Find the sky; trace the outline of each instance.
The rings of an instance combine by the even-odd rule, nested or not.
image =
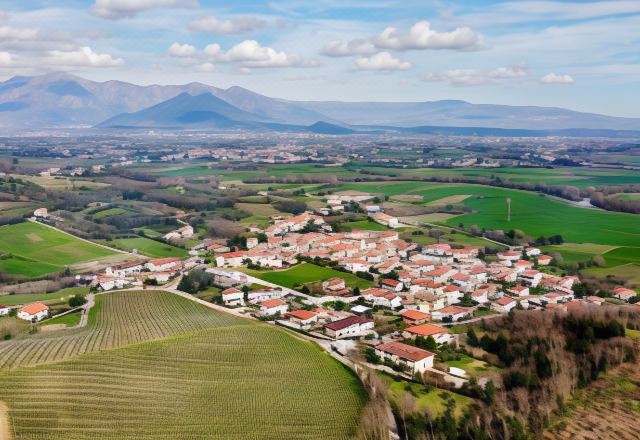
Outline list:
[[[239,85],[269,96],[298,100],[383,101],[426,101],[457,98],[474,103],[551,106],[618,116],[640,117],[640,0],[563,1],[423,0],[273,0],[269,1],[157,0],[0,0],[0,79],[64,70],[97,81],[116,79],[141,84],[181,84],[197,81],[223,88]]]

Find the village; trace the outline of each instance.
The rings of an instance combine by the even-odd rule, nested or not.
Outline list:
[[[365,352],[368,362],[380,369],[392,370],[408,379],[429,372],[439,374],[446,380],[460,386],[470,377],[464,369],[438,364],[440,369],[435,368],[438,347],[460,348],[460,334],[453,327],[505,315],[516,309],[540,309],[561,313],[573,308],[604,305],[605,298],[589,296],[576,299],[573,288],[580,280],[574,276],[556,276],[546,270],[553,258],[535,247],[514,248],[499,252],[489,262],[484,258],[481,248],[437,243],[422,246],[400,238],[398,231],[398,219],[385,214],[375,205],[366,205],[366,197],[359,201],[372,220],[385,226],[387,230],[354,230],[347,232],[334,232],[321,213],[308,212],[274,221],[264,230],[255,226],[249,229],[259,236],[247,238],[245,247],[234,247],[218,240],[207,240],[193,247],[187,259],[172,257],[135,260],[108,266],[102,273],[75,276],[78,282],[90,286],[95,293],[124,289],[176,289],[180,280],[194,271],[206,272],[220,292],[216,303],[234,313],[276,324],[304,334],[345,359],[355,352]],[[255,273],[285,270],[302,264],[328,267],[340,275],[317,281],[312,292],[306,285],[297,290],[260,279]],[[40,302],[16,308],[16,317],[31,322],[40,322],[49,316],[48,307]],[[612,292],[613,297],[627,302],[637,294],[632,290],[620,286]],[[191,226],[183,226],[165,236],[166,240],[193,235]],[[370,287],[364,289],[347,285],[346,275],[370,282]],[[331,198],[326,209],[339,210],[349,201]],[[44,207],[34,211],[33,221],[45,218],[49,215]],[[12,307],[0,307],[0,316],[10,314]]]

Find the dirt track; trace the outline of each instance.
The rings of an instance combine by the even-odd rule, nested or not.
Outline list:
[[[0,402],[0,440],[11,440],[13,437],[9,419],[8,408],[3,402]]]

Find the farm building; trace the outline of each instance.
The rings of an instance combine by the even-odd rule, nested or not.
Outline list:
[[[517,306],[517,302],[513,298],[507,297],[503,297],[492,303],[491,308],[496,311],[500,313],[507,313]]]
[[[48,212],[47,208],[39,208],[34,211],[33,216],[37,218],[48,218]]]
[[[421,373],[433,367],[434,359],[434,353],[406,344],[394,341],[388,343],[382,344],[375,347],[375,352],[383,361],[388,360],[397,365],[401,365],[412,373],[410,374]]]
[[[144,268],[146,262],[142,261],[131,261],[107,267],[105,271],[105,275],[122,278],[133,274],[137,274],[141,272]]]
[[[352,316],[325,324],[324,329],[325,334],[336,339],[347,337],[353,337],[362,336],[370,330],[374,328],[374,321],[362,316]]]
[[[238,289],[234,288],[230,288],[221,292],[224,305],[244,305],[244,292]]]
[[[399,224],[398,218],[389,215],[381,212],[377,212],[369,215],[371,218],[378,223],[391,228],[398,228]]]
[[[0,306],[0,316],[5,316],[9,315],[11,308],[7,306]]]
[[[418,336],[425,337],[431,336],[439,344],[447,344],[455,340],[455,336],[449,333],[445,328],[435,325],[429,323],[407,328],[402,335],[407,339],[414,338]]]
[[[161,272],[173,270],[176,270],[180,268],[180,259],[173,257],[168,257],[166,258],[154,259],[146,263],[146,267],[152,272]]]
[[[422,324],[426,322],[430,319],[430,314],[416,310],[407,309],[409,310],[404,310],[401,314],[404,323],[411,325],[417,325]]]
[[[246,253],[241,251],[235,251],[233,252],[227,252],[217,256],[215,260],[217,267],[238,267],[242,265],[243,261],[246,257]]]
[[[303,327],[312,325],[318,322],[318,314],[312,311],[302,310],[296,310],[287,312],[286,316],[288,317],[290,321],[295,323]]]
[[[283,315],[288,311],[288,306],[286,302],[282,300],[278,299],[271,299],[260,302],[260,314],[263,316]]]
[[[472,310],[469,308],[457,306],[449,306],[432,312],[432,319],[436,320],[451,319],[451,321],[458,321],[462,319],[468,315],[472,314]]]
[[[628,301],[632,298],[638,295],[635,291],[627,288],[621,287],[615,288],[612,292],[613,297],[624,301]]]
[[[49,312],[49,307],[42,303],[34,303],[21,308],[18,312],[17,317],[26,321],[35,322],[40,321],[48,316]]]

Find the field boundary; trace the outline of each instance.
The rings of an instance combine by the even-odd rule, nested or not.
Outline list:
[[[0,440],[11,440],[14,438],[11,425],[9,411],[7,406],[4,402],[0,401]]]

